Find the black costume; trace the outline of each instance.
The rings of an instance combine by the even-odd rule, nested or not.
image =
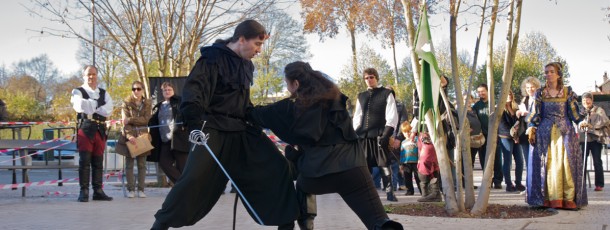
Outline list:
[[[252,62],[241,57],[222,43],[216,43],[209,47],[203,47],[199,59],[186,80],[180,108],[185,123],[190,131],[201,129],[203,121],[207,121],[203,132],[210,135],[207,144],[223,165],[265,225],[278,225],[294,221],[299,213],[292,175],[292,169],[286,159],[260,129],[247,124],[245,120],[246,111],[251,105],[249,97],[254,67]],[[152,228],[177,227],[194,224],[205,216],[212,208],[223,192],[228,179],[204,147],[197,145],[189,155],[184,172],[168,195],[160,210],[155,215],[156,221]]]
[[[179,111],[179,106],[181,102],[181,98],[175,95],[170,97],[169,104],[171,108],[172,116],[174,124],[171,141],[163,142],[160,135],[160,128],[150,128],[150,134],[152,138],[152,144],[155,148],[151,150],[151,154],[147,158],[148,161],[159,162],[159,164],[163,170],[173,183],[175,183],[183,171],[183,167],[186,163],[189,151],[188,132],[186,127],[180,124],[176,125],[176,123],[181,123],[181,117]],[[153,107],[153,114],[148,124],[150,126],[159,126],[159,113],[163,100]],[[172,166],[175,160],[176,167]]]
[[[401,225],[389,220],[379,199],[368,170],[363,151],[358,142],[357,136],[353,129],[350,116],[346,109],[346,103],[347,97],[343,96],[339,99],[331,102],[318,103],[301,111],[295,104],[295,99],[285,99],[267,106],[255,108],[249,113],[249,117],[253,122],[269,128],[282,140],[293,145],[298,145],[300,156],[297,160],[297,167],[300,173],[297,180],[297,187],[306,193],[317,194],[338,193],[358,216],[368,229],[381,229],[390,226],[396,229],[402,229]],[[289,156],[290,147],[287,147],[287,156]]]
[[[112,109],[112,100],[105,90],[101,88],[93,89],[89,87],[82,86],[77,88],[72,91],[72,97],[71,101],[77,113],[78,124],[77,139],[77,148],[79,152],[79,179],[80,191],[78,199],[79,202],[88,202],[89,196],[89,183],[91,177],[91,184],[93,188],[93,200],[102,200],[109,201],[113,199],[105,194],[103,190],[103,156],[107,138],[106,127],[105,123],[106,119]],[[82,107],[96,107],[87,109],[92,111],[87,111]]]
[[[396,124],[389,126],[385,125],[390,118],[386,115],[387,100],[390,95],[393,99],[392,91],[386,88],[379,87],[369,89],[366,91],[359,93],[358,98],[359,107],[362,112],[359,125],[354,125],[356,133],[361,140],[362,147],[365,151],[367,163],[369,168],[376,167],[380,167],[382,174],[382,178],[386,191],[388,200],[393,201],[397,201],[393,191],[392,180],[392,171],[390,165],[398,160],[389,149],[389,142],[390,138],[393,134]],[[396,108],[395,104],[389,106]],[[398,113],[393,115],[397,117]]]

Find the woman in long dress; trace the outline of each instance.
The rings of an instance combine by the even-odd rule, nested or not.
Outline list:
[[[546,84],[536,91],[534,106],[528,118],[529,126],[529,142],[533,145],[533,150],[529,157],[526,177],[531,178],[527,186],[527,195],[526,200],[529,205],[566,209],[578,209],[587,205],[587,196],[583,181],[583,159],[573,124],[581,122],[583,118],[579,112],[577,96],[569,86],[564,86],[563,81],[562,65],[556,61],[545,65],[545,72]]]

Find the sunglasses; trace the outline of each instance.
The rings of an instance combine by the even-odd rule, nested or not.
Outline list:
[[[132,91],[140,91],[143,89],[141,88],[132,88]]]

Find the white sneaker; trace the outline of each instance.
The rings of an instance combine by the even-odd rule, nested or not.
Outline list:
[[[138,191],[138,197],[141,198],[146,198],[147,197],[145,193],[142,191]]]
[[[134,198],[135,196],[135,192],[133,191],[129,191],[127,197],[130,198]]]

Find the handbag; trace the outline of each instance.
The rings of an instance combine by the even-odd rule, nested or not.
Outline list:
[[[131,157],[134,158],[153,149],[155,149],[154,148],[151,143],[151,137],[148,133],[144,133],[140,135],[135,139],[135,144],[132,143],[128,141],[126,143],[128,149]]]
[[[478,148],[482,147],[485,143],[486,140],[485,137],[482,132],[476,135],[471,135],[470,138],[470,147],[473,148]]]
[[[127,140],[125,136],[125,135],[120,134],[122,135],[119,135],[119,138],[115,146],[115,152],[118,154],[125,156],[130,156],[130,153],[128,148],[126,144]]]

